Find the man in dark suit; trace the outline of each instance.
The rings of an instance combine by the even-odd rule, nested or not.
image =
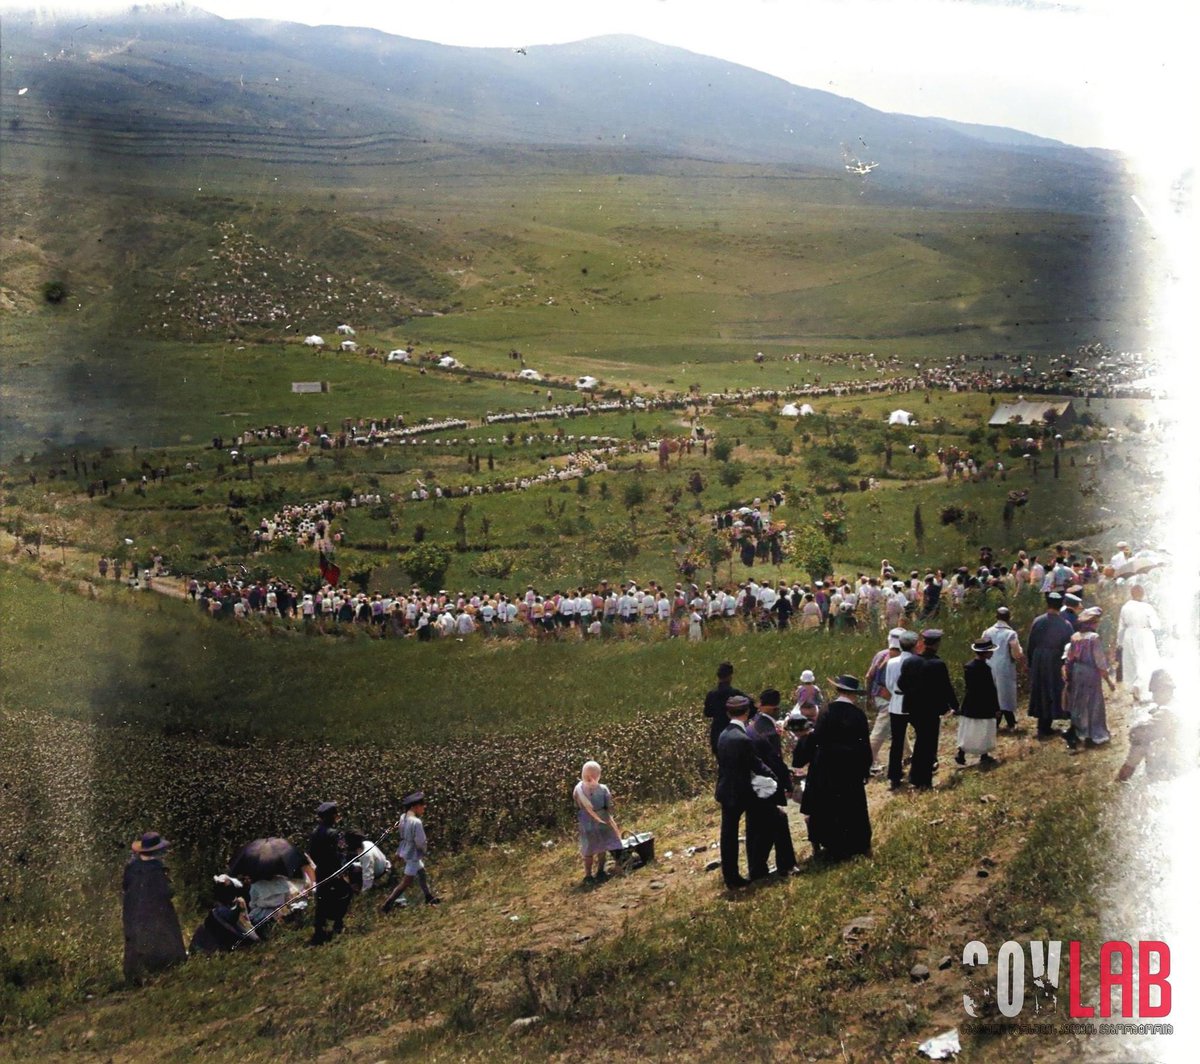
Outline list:
[[[768,875],[768,861],[771,848],[775,850],[777,872],[785,876],[796,867],[796,858],[786,811],[786,804],[792,790],[791,774],[783,758],[781,741],[776,720],[781,701],[780,691],[769,689],[760,694],[758,711],[748,724],[747,731],[753,743],[756,756],[765,764],[778,784],[775,793],[766,799],[759,799],[764,829],[753,853],[749,847],[750,834],[747,834],[749,873],[751,881]]]
[[[719,738],[730,720],[725,709],[728,698],[735,696],[745,696],[743,692],[732,686],[733,665],[728,662],[721,662],[717,668],[717,686],[705,696],[704,716],[710,719],[710,744],[715,758],[717,751]],[[750,711],[753,713],[753,704]]]
[[[748,885],[749,880],[741,876],[739,869],[739,824],[744,813],[747,817],[746,832],[747,852],[757,858],[763,828],[760,801],[752,786],[752,775],[769,775],[769,771],[755,754],[753,742],[747,732],[747,723],[751,708],[751,700],[742,694],[729,697],[725,707],[729,722],[721,733],[717,746],[718,775],[715,796],[722,809],[720,839],[722,875],[727,888],[734,889]]]
[[[959,704],[946,664],[937,656],[943,632],[938,629],[926,629],[921,634],[916,658],[905,662],[898,681],[903,694],[905,711],[909,717],[915,734],[909,781],[914,788],[927,789],[932,788],[934,765],[936,760],[941,717],[951,711],[957,712]]]

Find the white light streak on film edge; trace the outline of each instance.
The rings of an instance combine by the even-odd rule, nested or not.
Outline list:
[[[1194,677],[1200,674],[1200,462],[1200,427],[1190,408],[1200,394],[1200,363],[1197,358],[1197,217],[1187,186],[1198,158],[1196,135],[1180,131],[1196,127],[1176,110],[1196,87],[1186,84],[1193,76],[1176,72],[1165,100],[1131,90],[1132,105],[1162,128],[1163,139],[1146,138],[1155,148],[1136,155],[1140,189],[1132,199],[1151,230],[1159,254],[1145,288],[1155,350],[1167,385],[1166,394],[1178,414],[1170,420],[1162,445],[1159,511],[1164,517],[1165,546],[1173,559],[1173,571],[1163,585],[1163,601],[1158,604],[1167,633],[1162,646],[1164,660],[1176,682],[1182,763],[1193,768],[1172,784],[1156,785],[1170,788],[1159,829],[1161,852],[1169,855],[1159,881],[1132,885],[1144,891],[1143,905],[1152,907],[1142,926],[1170,945],[1173,1037],[1156,1040],[1154,1055],[1165,1061],[1193,1061],[1200,1039],[1198,950],[1200,935],[1193,898],[1199,867],[1196,828],[1200,797],[1200,772],[1196,771],[1200,744]]]

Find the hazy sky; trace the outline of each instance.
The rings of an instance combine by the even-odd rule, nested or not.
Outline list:
[[[795,83],[852,97],[879,109],[1010,126],[1073,143],[1145,151],[1147,141],[1161,135],[1146,116],[1147,102],[1171,100],[1191,78],[1186,5],[1176,0],[1079,0],[1064,4],[1032,0],[510,0],[506,3],[481,0],[364,0],[351,4],[319,0],[203,0],[197,5],[223,17],[258,17],[318,24],[371,26],[403,36],[470,46],[516,46],[570,41],[607,33],[630,33],[752,66]],[[90,11],[125,6],[106,0],[73,0],[66,8]],[[19,0],[0,0],[0,7],[31,7]]]

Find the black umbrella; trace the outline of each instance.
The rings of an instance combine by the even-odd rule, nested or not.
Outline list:
[[[273,837],[258,839],[246,844],[234,858],[230,866],[230,874],[260,880],[282,875],[288,878],[295,878],[306,863],[304,854],[285,838]]]

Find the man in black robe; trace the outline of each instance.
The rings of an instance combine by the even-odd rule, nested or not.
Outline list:
[[[735,696],[745,696],[743,692],[732,686],[733,665],[727,661],[719,664],[716,672],[717,686],[706,695],[704,706],[704,716],[710,719],[710,744],[715,758],[717,756],[718,742],[729,721],[725,706],[729,698]],[[754,708],[752,702],[749,710],[753,716]]]
[[[839,860],[858,854],[869,854],[871,849],[871,828],[867,804],[866,787],[872,759],[867,717],[856,701],[864,690],[856,677],[843,675],[831,681],[837,692],[808,734],[801,736],[800,761],[810,764],[800,808],[808,819],[810,838],[818,855],[829,860]]]
[[[309,944],[317,947],[344,930],[344,919],[350,905],[352,894],[346,873],[341,870],[347,862],[344,839],[335,826],[339,815],[337,802],[325,802],[317,807],[318,825],[308,840],[307,851],[315,865],[317,882],[314,932]],[[326,930],[326,923],[332,923],[332,934]]]
[[[752,855],[748,850],[750,880],[762,878],[768,874],[768,860],[772,847],[775,853],[777,871],[781,876],[790,873],[796,866],[795,852],[786,811],[787,800],[792,790],[791,774],[783,758],[781,741],[777,725],[777,715],[781,702],[780,691],[769,689],[762,692],[759,699],[759,710],[748,724],[747,731],[754,745],[755,753],[771,772],[778,785],[774,794],[765,799],[756,799],[764,805],[761,811],[764,828],[761,844]]]
[[[1055,591],[1047,595],[1047,611],[1032,622],[1026,644],[1026,652],[1029,665],[1030,699],[1028,715],[1037,718],[1037,736],[1046,740],[1054,735],[1053,721],[1069,717],[1062,706],[1063,681],[1062,668],[1063,652],[1073,633],[1072,625],[1061,616],[1062,596]]]
[[[921,634],[916,657],[905,662],[899,677],[899,686],[903,694],[903,705],[914,730],[914,743],[908,782],[915,788],[928,789],[932,787],[942,715],[960,708],[946,663],[937,655],[943,632],[939,629],[926,629]]]

